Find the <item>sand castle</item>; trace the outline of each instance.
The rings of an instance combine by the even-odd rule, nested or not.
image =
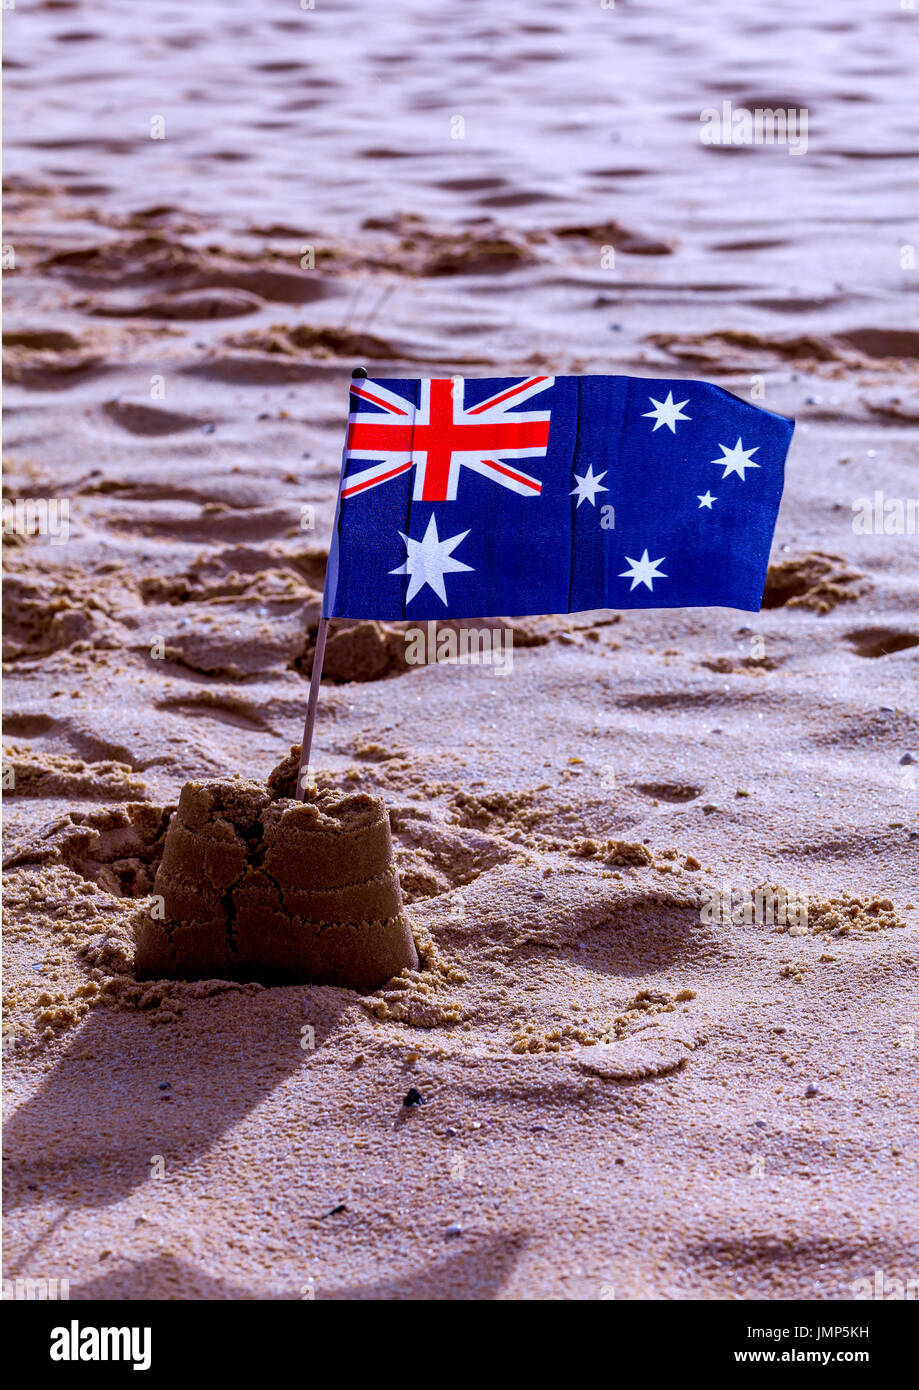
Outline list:
[[[298,749],[273,772],[267,785],[239,778],[186,783],[167,834],[153,892],[161,899],[161,917],[147,910],[137,924],[135,967],[141,976],[190,978],[215,976],[278,983],[325,983],[368,992],[418,963],[394,861],[388,813],[380,797],[309,788],[305,803],[293,799]]]

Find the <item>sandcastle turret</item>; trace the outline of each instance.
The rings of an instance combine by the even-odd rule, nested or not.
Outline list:
[[[291,757],[272,774],[267,786],[240,778],[187,782],[168,830],[153,892],[161,901],[161,917],[146,912],[137,925],[135,966],[141,976],[186,978],[221,977],[275,983],[324,983],[365,991],[379,987],[406,967],[417,968],[418,960],[403,906],[387,811],[381,797],[310,788],[304,803],[287,796]]]

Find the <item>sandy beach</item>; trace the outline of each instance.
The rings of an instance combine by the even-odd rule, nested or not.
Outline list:
[[[5,1279],[67,1279],[71,1300],[845,1300],[877,1277],[918,1288],[919,866],[919,335],[913,75],[919,16],[896,6],[591,3],[297,4],[46,2],[5,11],[4,898]],[[564,614],[507,620],[512,665],[407,662],[405,625],[340,621],[331,628],[313,757],[319,787],[384,797],[418,966],[368,994],[330,986],[138,978],[133,949],[182,788],[190,779],[267,778],[301,737],[354,366],[381,378],[590,373],[707,380],[797,421],[762,612],[702,609]],[[702,143],[699,113],[725,104],[808,112],[806,147]]]

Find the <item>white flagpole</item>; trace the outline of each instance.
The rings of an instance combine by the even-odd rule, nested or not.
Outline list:
[[[320,617],[312,667],[308,700],[301,746],[301,752],[297,778],[297,797],[303,802],[306,798],[306,775],[308,770],[311,751],[329,621],[327,617]],[[362,368],[355,368],[352,373],[352,379],[367,378],[367,371]]]
[[[302,801],[306,799],[306,775],[309,764],[322,671],[329,619],[320,617],[312,668],[307,708],[305,719],[297,781],[297,796]]]

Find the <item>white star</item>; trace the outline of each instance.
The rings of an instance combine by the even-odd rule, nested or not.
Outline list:
[[[711,509],[713,501],[718,500],[716,496],[712,496],[709,489],[704,495],[697,495],[699,501],[700,509],[703,508]]]
[[[577,486],[571,490],[571,495],[577,494],[578,500],[578,509],[584,500],[588,500],[592,506],[596,506],[595,496],[600,492],[608,491],[609,489],[601,484],[601,480],[606,475],[606,471],[594,476],[592,470],[592,465],[589,465],[587,473],[583,476],[575,474]]]
[[[448,539],[441,541],[438,536],[435,518],[432,512],[423,540],[417,541],[399,531],[407,550],[407,557],[402,565],[390,571],[391,574],[408,574],[410,578],[406,599],[406,604],[426,585],[432,588],[446,606],[447,600],[443,577],[445,573],[470,571],[474,568],[452,557],[451,552],[469,534],[468,530]]]
[[[653,580],[657,578],[668,577],[661,572],[657,572],[657,567],[666,557],[661,557],[651,562],[646,548],[640,560],[636,560],[626,555],[627,560],[632,568],[620,574],[619,577],[632,578],[630,593],[640,584],[644,584],[653,593]]]
[[[742,444],[742,440],[739,436],[737,442],[733,449],[728,449],[724,444],[719,444],[724,457],[710,462],[719,465],[724,465],[723,479],[727,478],[731,473],[737,473],[741,481],[745,480],[744,468],[759,468],[759,464],[752,462],[750,455],[758,451],[758,445],[744,451]]]
[[[670,391],[665,402],[659,401],[652,397],[648,397],[656,409],[643,414],[642,418],[655,418],[654,432],[664,424],[675,434],[675,422],[679,420],[688,420],[692,418],[682,413],[682,407],[688,403],[688,399],[674,404],[672,391]]]

